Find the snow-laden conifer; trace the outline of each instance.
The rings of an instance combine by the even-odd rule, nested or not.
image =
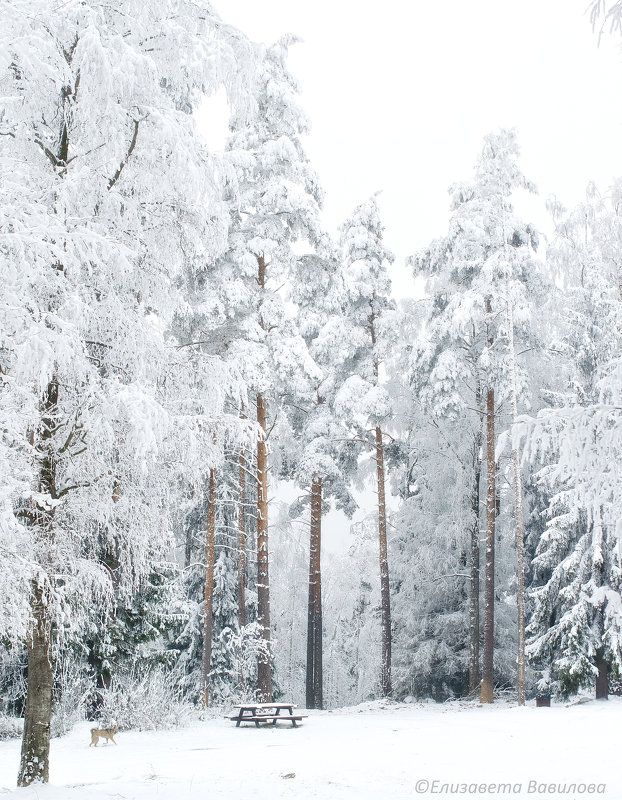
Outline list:
[[[257,443],[256,464],[258,485],[257,496],[258,621],[264,644],[259,663],[258,688],[260,696],[271,700],[270,618],[268,524],[268,437],[275,424],[279,424],[279,399],[285,393],[295,397],[306,393],[310,381],[319,374],[296,327],[295,321],[285,301],[284,292],[298,258],[297,242],[304,241],[320,248],[323,238],[318,217],[321,193],[316,176],[304,152],[300,137],[308,130],[309,123],[298,102],[298,85],[286,67],[287,49],[295,40],[288,36],[269,48],[260,48],[258,70],[251,87],[255,105],[254,115],[233,113],[226,156],[232,217],[229,234],[229,246],[220,264],[225,280],[223,286],[229,294],[231,317],[239,332],[228,351],[228,357],[243,363],[243,375],[254,401],[256,418],[260,433]]]
[[[620,514],[622,501],[619,470],[622,423],[620,416],[620,323],[619,258],[622,228],[619,213],[619,184],[615,184],[609,198],[602,198],[592,186],[586,202],[568,214],[558,206],[554,207],[557,235],[550,257],[565,280],[565,322],[558,348],[567,357],[566,392],[557,394],[555,408],[541,411],[536,418],[522,418],[529,458],[541,457],[545,465],[536,476],[550,498],[546,516],[547,524],[534,557],[535,587],[533,591],[535,606],[529,629],[529,656],[540,671],[540,689],[571,693],[596,681],[597,696],[607,696],[607,674],[620,674],[622,666],[622,636]]]
[[[516,364],[515,339],[527,350],[537,346],[538,331],[531,319],[530,306],[543,296],[544,274],[534,259],[536,232],[517,217],[512,204],[512,194],[518,189],[531,189],[517,165],[518,148],[514,132],[503,131],[487,137],[472,180],[452,187],[452,213],[447,237],[433,242],[429,249],[412,260],[415,271],[429,276],[430,307],[412,358],[412,379],[425,419],[429,414],[445,441],[439,444],[456,458],[462,478],[454,484],[461,489],[457,500],[464,510],[455,521],[470,519],[462,550],[469,565],[469,683],[472,691],[479,683],[479,619],[480,507],[482,466],[486,463],[486,556],[484,642],[482,699],[492,701],[494,624],[495,528],[497,512],[496,459],[496,432],[502,400],[521,392],[526,383],[525,370]],[[447,572],[466,577],[454,564]]]
[[[336,407],[361,441],[374,449],[378,500],[378,519],[382,644],[380,679],[380,689],[383,696],[390,696],[392,692],[391,675],[391,622],[389,569],[388,564],[384,453],[385,441],[383,429],[389,422],[392,410],[388,393],[382,384],[381,365],[386,357],[391,336],[386,314],[395,307],[390,297],[390,281],[386,267],[394,257],[383,242],[384,227],[380,219],[377,194],[358,206],[341,227],[341,243],[345,267],[344,271],[345,289],[342,369],[351,374],[340,387],[336,397]]]

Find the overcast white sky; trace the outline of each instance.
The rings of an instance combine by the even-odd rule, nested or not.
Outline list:
[[[547,197],[553,193],[569,206],[581,200],[590,179],[605,189],[613,177],[622,174],[622,54],[618,37],[605,35],[599,46],[586,12],[586,0],[383,0],[214,0],[222,17],[256,40],[271,43],[285,33],[294,32],[305,40],[291,49],[290,66],[302,85],[302,103],[314,126],[305,146],[326,190],[325,213],[328,226],[333,229],[363,200],[380,188],[387,243],[398,255],[393,275],[408,294],[409,275],[403,265],[405,257],[445,232],[448,216],[448,185],[469,177],[484,135],[503,126],[516,126],[521,146],[523,171],[540,188],[539,207],[531,205],[522,213],[543,227],[547,220],[542,208]]]

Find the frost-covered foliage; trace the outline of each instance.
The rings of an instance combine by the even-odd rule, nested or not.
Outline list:
[[[377,515],[373,515],[353,527],[354,543],[344,554],[333,560],[333,568],[326,574],[325,587],[325,622],[326,640],[325,695],[329,706],[356,704],[379,696],[382,688],[379,684],[381,653],[381,634],[379,620],[381,609],[380,584],[378,568]]]
[[[622,2],[615,0],[612,2],[609,0],[590,0],[589,8],[591,21],[594,28],[602,21],[601,33],[608,24],[611,31],[622,32]]]
[[[101,704],[98,711],[98,721],[102,727],[117,726],[122,729],[153,730],[171,729],[185,724],[191,719],[196,717],[196,708],[194,704],[184,699],[176,686],[171,683],[169,675],[164,670],[152,671],[144,674],[139,670],[119,674],[112,682],[110,687],[100,691]]]
[[[380,365],[385,359],[392,343],[390,313],[396,307],[390,297],[391,287],[387,269],[394,257],[383,241],[384,226],[381,222],[378,205],[378,196],[374,195],[355,209],[351,216],[342,224],[340,241],[344,266],[344,320],[338,324],[342,343],[340,368],[345,377],[337,394],[336,407],[339,413],[362,432],[369,426],[381,425],[390,417],[391,409],[388,394],[382,386],[379,374]]]
[[[0,741],[17,738],[21,738],[23,731],[23,721],[21,718],[10,716],[0,711]]]
[[[452,213],[447,237],[433,242],[427,250],[410,259],[415,274],[426,276],[432,305],[414,354],[412,367],[415,377],[422,375],[421,397],[428,409],[437,417],[455,417],[473,404],[477,387],[494,386],[502,399],[507,393],[507,349],[500,344],[508,339],[506,305],[512,305],[516,340],[527,347],[532,346],[538,323],[533,314],[533,303],[544,300],[546,285],[542,269],[533,258],[538,242],[536,230],[519,219],[512,205],[512,194],[521,189],[534,189],[520,171],[518,164],[518,145],[514,131],[503,130],[486,138],[472,181],[451,187]],[[526,382],[519,377],[519,391]]]
[[[356,453],[347,424],[336,402],[338,394],[349,375],[343,364],[349,346],[343,337],[348,335],[349,327],[344,312],[346,298],[343,268],[336,256],[306,255],[298,261],[291,296],[297,307],[297,317],[299,329],[317,369],[306,394],[302,397],[288,396],[287,411],[294,435],[285,465],[289,473],[306,493],[300,501],[292,506],[292,515],[297,515],[309,502],[308,490],[314,477],[321,478],[323,497],[334,499],[337,507],[351,514],[355,506],[350,489],[352,477],[356,470]]]
[[[257,601],[265,583],[258,579],[257,449],[268,443],[271,476],[302,488],[292,507],[271,503],[272,647],[275,692],[303,705],[309,566],[309,487],[349,514],[355,492],[384,457],[399,507],[388,521],[390,588],[386,558],[379,581],[377,538],[385,508],[356,528],[356,544],[344,556],[325,558],[319,635],[324,647],[324,697],[330,706],[363,701],[387,689],[378,664],[393,644],[395,694],[444,698],[472,691],[477,680],[483,520],[485,392],[494,389],[496,429],[504,435],[496,454],[496,678],[503,685],[515,681],[516,577],[510,467],[503,445],[524,446],[525,537],[531,586],[530,654],[542,688],[573,693],[605,668],[615,676],[622,672],[621,422],[620,184],[604,200],[592,188],[587,202],[569,215],[556,206],[557,237],[546,256],[564,292],[556,290],[538,259],[538,236],[513,210],[513,193],[533,188],[519,170],[516,135],[508,130],[486,137],[472,180],[452,187],[449,232],[411,260],[416,276],[427,278],[427,297],[397,309],[393,300],[377,195],[357,207],[341,229],[338,251],[320,224],[322,190],[302,144],[309,126],[286,62],[291,36],[270,47],[256,45],[217,16],[207,0],[129,0],[123,3],[5,0],[0,35],[0,568],[0,737],[15,734],[14,716],[22,714],[38,631],[39,660],[55,690],[51,732],[62,733],[83,716],[142,729],[179,724],[202,692],[209,477],[217,476],[210,699],[219,705],[255,695],[266,636]],[[191,115],[203,96],[225,89],[232,117],[224,156],[207,152]],[[592,22],[622,31],[622,3],[591,0]],[[238,607],[240,548],[244,546],[245,614]],[[255,425],[255,400],[261,398],[268,420]],[[509,435],[516,408],[531,414]],[[246,544],[240,545],[239,518],[245,522]]]
[[[399,692],[444,697],[478,686],[477,650],[480,636],[480,569],[486,472],[483,426],[487,390],[494,389],[496,426],[501,427],[506,420],[503,404],[511,394],[513,342],[523,352],[538,350],[542,361],[542,328],[532,312],[534,304],[542,303],[547,283],[542,266],[536,261],[537,233],[519,219],[513,208],[513,193],[532,188],[519,169],[516,135],[510,130],[487,136],[471,181],[451,187],[451,215],[447,237],[434,241],[427,249],[409,260],[416,276],[426,277],[428,297],[402,315],[402,346],[393,360],[397,414],[401,427],[399,439],[389,451],[396,487],[404,502],[396,522],[399,532],[394,541],[398,654]],[[507,507],[512,497],[500,480],[495,536],[501,549],[497,572],[496,669],[499,682],[509,680],[513,671],[511,650],[515,637],[514,608],[502,598],[512,597],[512,535]],[[528,408],[541,388],[540,373],[531,376],[523,359],[515,373],[519,397]],[[503,478],[503,463],[495,467]]]
[[[124,16],[99,3],[63,6],[54,12],[43,1],[24,15],[19,2],[9,3],[3,26],[2,172],[12,177],[2,183],[2,243],[5,275],[2,310],[3,442],[18,462],[9,503],[19,503],[22,528],[5,515],[15,568],[9,580],[36,578],[66,625],[78,611],[68,603],[77,591],[108,593],[113,572],[117,589],[130,588],[158,550],[163,555],[167,546],[168,483],[163,463],[166,446],[174,446],[179,426],[167,406],[166,377],[173,366],[163,331],[177,302],[172,290],[187,254],[205,258],[217,248],[223,224],[213,203],[213,171],[187,112],[206,86],[215,86],[223,42],[216,43],[217,20],[195,3],[175,4],[168,13],[160,4],[133,3]],[[12,616],[12,624],[23,632],[23,607]],[[182,67],[176,56],[181,45],[189,54]],[[115,561],[112,573],[101,565],[104,555]],[[222,405],[219,391],[210,401]]]
[[[216,459],[213,442],[228,439],[232,426],[223,409],[229,397],[240,393],[239,375],[219,357],[197,368],[189,352],[176,350],[170,326],[182,301],[184,266],[214,260],[225,247],[228,218],[220,196],[219,170],[197,135],[191,111],[202,95],[225,83],[241,114],[244,104],[238,77],[247,69],[237,59],[249,56],[240,38],[214,15],[207,2],[129,2],[121,9],[97,2],[54,5],[40,0],[27,4],[19,1],[5,3],[0,41],[0,165],[6,178],[0,188],[0,248],[4,273],[0,294],[0,404],[1,456],[0,523],[3,545],[1,636],[27,642],[32,698],[27,709],[20,783],[46,779],[52,669],[78,632],[87,633],[98,611],[105,607],[130,608],[143,576],[171,556],[173,496],[179,474]],[[65,704],[72,688],[65,686]]]
[[[323,556],[322,595],[324,701],[327,708],[354,704],[377,696],[379,692],[380,656],[380,631],[378,622],[380,601],[378,568],[377,522],[374,515],[354,528],[355,544],[342,554],[331,553]],[[305,704],[305,675],[309,562],[308,557],[308,521],[292,520],[284,507],[274,522],[273,547],[274,556],[272,605],[280,611],[275,617],[275,673],[283,696],[301,705]]]
[[[620,530],[620,465],[622,421],[620,417],[620,325],[619,254],[622,243],[619,210],[619,184],[614,185],[610,199],[601,198],[592,186],[586,203],[569,213],[556,206],[557,239],[551,257],[567,284],[565,303],[567,318],[559,346],[567,357],[567,390],[557,396],[555,408],[541,412],[536,419],[523,419],[522,426],[529,449],[526,456],[545,462],[537,477],[551,497],[546,514],[547,526],[538,545],[534,563],[538,588],[534,589],[535,610],[530,628],[532,661],[540,668],[541,682],[567,694],[591,683],[602,660],[618,675],[622,666],[622,606],[619,592],[622,584]]]
[[[231,213],[228,248],[219,263],[222,302],[236,334],[228,350],[228,358],[240,360],[245,379],[251,391],[260,392],[270,398],[284,386],[294,395],[306,391],[308,380],[318,374],[284,300],[282,287],[292,275],[298,260],[295,243],[302,241],[313,247],[320,246],[323,238],[318,216],[322,196],[316,176],[304,152],[300,137],[308,128],[308,122],[297,100],[298,86],[286,67],[287,50],[293,40],[285,39],[259,52],[257,73],[250,88],[257,106],[252,116],[233,114],[230,124],[231,132],[225,155],[227,192]]]

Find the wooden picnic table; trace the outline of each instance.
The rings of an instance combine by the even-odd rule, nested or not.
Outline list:
[[[293,727],[297,727],[297,723],[307,716],[303,715],[294,714],[295,705],[290,703],[246,703],[234,705],[234,708],[238,710],[237,714],[230,716],[230,720],[235,721],[238,728],[242,722],[247,722],[254,723],[257,728],[261,724],[268,724],[275,726],[280,721],[291,722]],[[287,713],[280,714],[282,711]]]

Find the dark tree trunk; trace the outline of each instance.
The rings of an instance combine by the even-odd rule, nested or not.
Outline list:
[[[193,548],[193,529],[191,525],[189,525],[186,531],[184,551],[184,566],[186,569],[189,568],[192,562]]]
[[[309,591],[307,646],[306,703],[308,708],[323,708],[323,670],[321,572],[321,531],[322,509],[322,478],[314,476],[311,489],[310,546]]]
[[[378,498],[379,559],[380,569],[381,615],[382,642],[381,663],[381,692],[383,697],[388,697],[392,694],[391,675],[391,618],[387,536],[384,463],[384,449],[381,429],[378,425],[375,430]]]
[[[21,753],[21,760],[18,777],[18,786],[27,786],[33,783],[47,783],[49,778],[49,756],[52,701],[53,671],[51,661],[51,623],[48,617],[42,591],[38,584],[34,583],[30,604],[32,616],[30,632],[27,645],[28,660],[27,695]]]
[[[262,431],[257,443],[257,621],[260,627],[262,643],[258,658],[258,698],[260,702],[268,702],[272,701],[270,597],[269,575],[268,520],[268,469],[267,446],[267,406],[266,399],[262,393],[257,393],[257,421]],[[257,280],[261,295],[260,299],[259,318],[260,327],[265,331],[266,325],[261,310],[267,275],[267,264],[264,256],[257,256],[258,267]]]
[[[267,430],[266,401],[261,392],[257,397],[257,420],[263,434],[257,443],[257,475],[258,485],[257,508],[257,619],[261,631],[262,645],[258,659],[258,693],[260,702],[271,702],[272,698],[270,604],[268,561],[268,473],[266,436]]]
[[[239,462],[239,490],[238,513],[238,590],[237,594],[238,600],[238,624],[241,630],[246,624],[246,601],[245,597],[246,581],[246,541],[245,508],[246,470],[246,464],[244,452],[241,452]]]
[[[495,451],[495,400],[494,389],[488,388],[486,395],[486,437],[487,471],[486,526],[486,563],[485,567],[484,620],[484,644],[482,666],[481,702],[491,704],[494,700],[494,616],[495,594],[495,539],[496,501],[495,478],[496,474]]]
[[[609,666],[605,658],[602,650],[599,650],[596,655],[596,663],[597,673],[595,687],[595,693],[596,699],[608,699],[609,691],[609,681],[608,676],[609,670]]]
[[[470,586],[469,609],[470,643],[469,688],[471,693],[478,689],[480,682],[479,658],[480,654],[480,492],[481,470],[482,420],[479,416],[479,427],[476,435],[473,448],[473,457],[474,477],[471,498],[472,523],[470,539]],[[478,386],[476,401],[479,411],[480,405],[480,391]]]
[[[213,600],[214,578],[215,533],[216,519],[216,487],[215,470],[211,468],[209,477],[208,502],[206,533],[205,562],[204,607],[203,632],[202,675],[201,703],[206,707],[210,704],[210,677],[213,630]]]
[[[27,786],[35,782],[46,783],[49,778],[49,758],[53,676],[51,646],[52,624],[42,584],[36,580],[32,583],[32,592],[30,600],[31,615],[29,635],[27,645],[28,668],[27,679],[27,695],[19,772],[17,782],[19,786]],[[56,463],[53,445],[56,424],[59,390],[59,384],[54,377],[48,385],[41,406],[41,423],[36,447],[40,458],[40,470],[39,489],[41,494],[57,500],[56,477]],[[41,546],[52,545],[54,536],[54,509],[45,504],[36,505],[31,524],[36,527]]]

